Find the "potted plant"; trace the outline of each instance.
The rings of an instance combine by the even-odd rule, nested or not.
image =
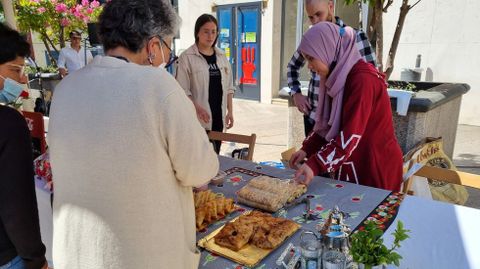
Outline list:
[[[405,230],[402,222],[398,220],[397,228],[392,234],[394,237],[393,247],[389,248],[384,245],[382,236],[384,232],[372,221],[368,221],[364,227],[350,236],[350,241],[351,245],[350,252],[354,262],[358,263],[360,269],[363,268],[367,269],[382,268],[388,264],[394,264],[398,267],[402,256],[398,254],[395,250],[400,247],[400,242],[408,238],[409,238],[408,232],[411,230]]]

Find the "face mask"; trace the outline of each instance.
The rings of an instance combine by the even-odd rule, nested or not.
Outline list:
[[[14,80],[0,76],[0,77],[4,79],[4,86],[2,90],[0,90],[0,102],[6,103],[10,103],[15,101],[19,96],[24,89],[25,87],[21,84]]]
[[[162,68],[166,68],[166,64],[163,50],[162,42],[160,42],[160,46],[162,58],[162,63],[157,67]]]

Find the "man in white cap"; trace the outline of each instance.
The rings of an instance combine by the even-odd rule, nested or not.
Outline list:
[[[87,50],[85,54],[85,48],[81,48],[81,35],[79,31],[74,30],[69,33],[70,41],[70,47],[66,47],[61,50],[59,55],[58,64],[60,75],[63,77],[83,67],[93,59],[91,52]]]

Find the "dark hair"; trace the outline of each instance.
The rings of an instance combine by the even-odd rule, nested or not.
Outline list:
[[[23,36],[16,31],[11,29],[7,26],[3,24],[0,24],[0,65],[14,60],[18,57],[26,57],[30,55],[30,45]]]
[[[166,0],[115,0],[107,2],[99,19],[99,35],[103,44],[105,51],[121,46],[133,52],[138,52],[145,46],[149,39],[155,36],[162,38],[173,36],[176,32],[179,19],[170,2]]]
[[[197,45],[199,40],[198,35],[199,31],[200,33],[200,28],[204,25],[209,22],[213,22],[216,26],[217,30],[217,36],[212,46],[213,47],[215,46],[218,38],[218,24],[217,19],[213,16],[209,14],[202,14],[196,21],[194,30],[195,42]]]

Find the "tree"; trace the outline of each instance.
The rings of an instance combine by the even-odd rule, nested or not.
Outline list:
[[[374,45],[376,49],[377,62],[379,66],[379,70],[385,73],[388,79],[393,71],[394,67],[394,62],[398,46],[405,21],[408,12],[423,0],[417,0],[414,4],[410,5],[408,0],[401,0],[402,4],[400,8],[400,12],[397,24],[387,57],[387,61],[385,70],[383,64],[383,42],[384,44],[383,35],[383,13],[387,13],[390,6],[393,4],[394,0],[343,0],[348,5],[357,2],[362,1],[369,4],[373,8],[371,17],[368,24],[367,33],[369,39],[374,41]]]
[[[14,3],[16,11],[16,18],[20,30],[25,32],[32,31],[39,33],[40,37],[44,44],[51,61],[56,64],[51,54],[51,50],[58,52],[61,48],[65,47],[66,34],[73,30],[86,30],[88,22],[96,20],[102,11],[102,7],[97,0],[91,1],[87,0],[83,0],[79,3],[75,0],[16,0]]]

